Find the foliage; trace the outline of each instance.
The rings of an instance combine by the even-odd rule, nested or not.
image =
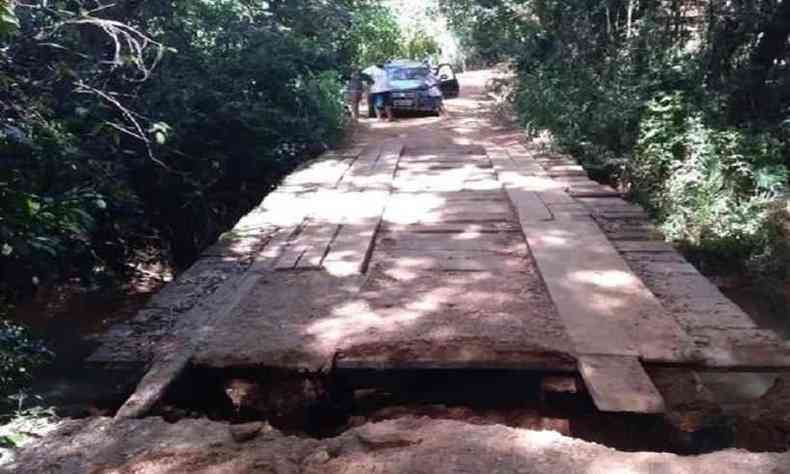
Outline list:
[[[8,415],[0,417],[0,466],[9,462],[8,456],[12,458],[16,454],[12,451],[3,451],[3,448],[9,449],[17,449],[34,442],[51,433],[60,426],[60,420],[56,415],[53,408],[34,407],[26,409],[16,409]]]
[[[77,277],[87,284],[120,278],[140,259],[169,259],[183,266],[268,191],[283,173],[341,138],[344,126],[339,77],[361,58],[354,44],[375,42],[376,28],[348,33],[356,15],[376,9],[371,3],[353,0],[328,3],[320,1],[251,3],[233,0],[176,1],[167,4],[134,2],[124,6],[104,5],[92,0],[58,1],[3,6],[3,32],[18,24],[19,34],[9,36],[0,52],[0,156],[0,272],[3,276],[0,291],[12,298],[28,298],[38,285]],[[386,10],[377,19],[387,22]]]
[[[357,67],[364,68],[370,65],[382,63],[388,60],[403,56],[404,51],[403,44],[403,34],[397,21],[390,9],[383,5],[374,4],[360,9],[355,14],[349,37],[349,44],[353,51],[353,55],[356,59]]]
[[[16,31],[19,27],[19,23],[14,10],[14,5],[11,0],[0,0],[0,36],[8,35]]]
[[[30,379],[33,370],[47,363],[52,358],[53,354],[47,350],[41,342],[33,337],[27,330],[5,319],[5,315],[1,315],[0,324],[0,396],[4,398],[0,403],[0,407],[7,403],[5,398],[12,394]]]
[[[536,25],[529,15],[529,11],[525,1],[508,1],[498,0],[490,1],[468,0],[439,0],[439,8],[442,14],[447,17],[449,25],[457,35],[465,51],[468,64],[485,66],[512,59],[521,55],[523,47],[531,40],[536,31]]]
[[[436,39],[430,36],[422,30],[417,30],[412,36],[407,39],[404,48],[404,57],[420,60],[430,58],[434,63],[438,62],[441,51],[441,49]]]
[[[348,39],[346,44],[355,58],[356,66],[361,68],[399,58],[407,58],[417,60],[422,60],[429,58],[436,61],[441,53],[441,48],[435,36],[428,31],[427,26],[419,24],[420,18],[409,18],[418,22],[416,28],[407,29],[400,23],[398,18],[390,6],[378,3],[374,3],[360,8],[354,13],[353,20]]]
[[[684,101],[681,93],[660,96],[649,103],[643,119],[636,153],[630,167],[634,184],[640,198],[655,209],[663,223],[662,228],[670,239],[687,242],[703,250],[735,257],[748,258],[752,250],[767,247],[776,236],[771,220],[771,204],[782,197],[788,177],[779,142],[766,134],[749,135],[737,129],[715,129],[705,124],[703,115]]]

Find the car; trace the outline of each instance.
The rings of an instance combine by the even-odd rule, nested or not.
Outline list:
[[[438,115],[442,112],[443,98],[440,83],[429,66],[424,63],[408,60],[396,60],[384,64],[384,68],[387,73],[390,86],[391,104],[394,112],[403,111],[426,112]],[[369,117],[376,117],[372,102],[368,97]]]

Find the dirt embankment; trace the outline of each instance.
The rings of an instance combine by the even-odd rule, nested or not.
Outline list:
[[[247,425],[229,430],[227,425],[204,420],[185,420],[176,424],[167,424],[157,417],[113,424],[109,418],[69,423],[35,450],[25,453],[8,472],[25,473],[176,473],[299,473],[314,474],[390,473],[435,474],[495,472],[505,474],[550,474],[565,473],[610,474],[615,472],[646,473],[664,472],[705,474],[790,473],[790,454],[759,454],[730,450],[702,456],[683,457],[664,453],[625,453],[599,445],[569,438],[552,431],[529,431],[497,426],[478,426],[456,421],[406,417],[401,419],[369,424],[351,430],[335,438],[320,440],[288,437],[262,423]]]

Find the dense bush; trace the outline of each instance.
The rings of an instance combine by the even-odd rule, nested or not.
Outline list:
[[[41,284],[77,277],[87,285],[122,278],[135,264],[148,259],[169,260],[182,267],[250,207],[288,170],[341,138],[344,126],[340,79],[359,58],[361,47],[375,31],[352,31],[353,19],[374,7],[363,1],[245,2],[230,0],[179,1],[167,3],[135,2],[107,6],[93,0],[34,2],[19,5],[3,0],[0,58],[0,255],[1,293],[13,299],[25,299]]]
[[[16,390],[20,389],[32,376],[34,370],[50,361],[53,355],[39,340],[32,336],[28,330],[8,320],[7,306],[0,300],[0,411],[10,404],[10,399],[5,398]]]
[[[680,93],[659,96],[649,103],[642,119],[640,135],[634,158],[629,166],[635,191],[639,198],[656,211],[666,235],[673,240],[683,241],[709,252],[743,260],[751,257],[753,253],[771,245],[776,238],[776,229],[772,220],[772,204],[782,197],[788,177],[784,161],[782,142],[767,133],[758,133],[729,128],[716,129],[707,124],[703,114],[688,104]]]

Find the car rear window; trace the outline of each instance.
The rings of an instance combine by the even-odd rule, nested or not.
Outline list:
[[[392,80],[418,80],[426,78],[429,74],[429,70],[426,68],[398,68],[389,70],[389,78]]]

